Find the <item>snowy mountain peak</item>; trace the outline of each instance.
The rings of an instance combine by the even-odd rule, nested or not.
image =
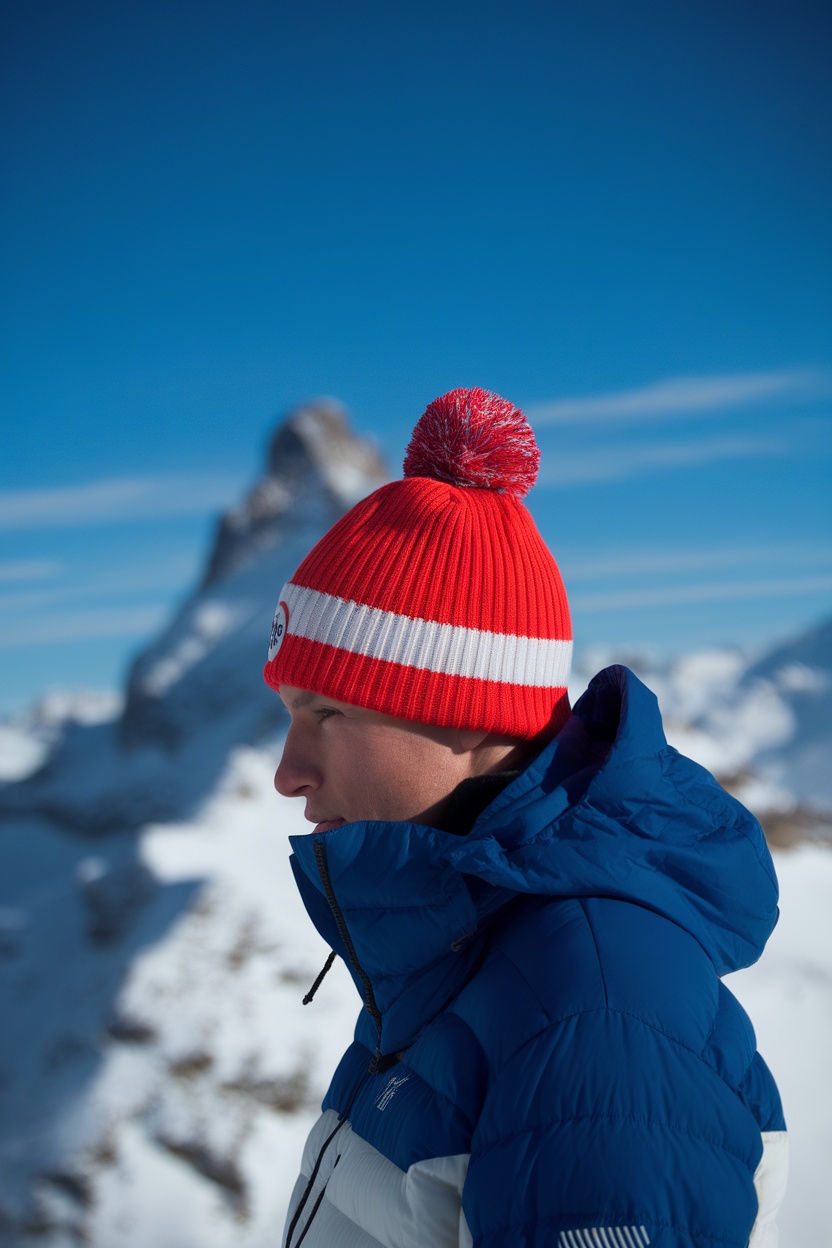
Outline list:
[[[382,483],[388,476],[374,444],[351,433],[344,410],[332,400],[322,400],[295,408],[277,429],[270,442],[266,470],[241,503],[222,517],[201,585],[158,639],[137,658],[128,678],[127,701],[119,733],[122,746],[153,745],[175,748],[223,720],[229,730],[223,734],[226,748],[261,738],[266,725],[276,724],[275,700],[262,684],[263,649],[279,591],[306,552],[352,503]]]
[[[220,520],[214,546],[208,561],[201,588],[208,588],[258,551],[278,540],[287,523],[291,523],[298,504],[309,492],[326,495],[335,513],[340,513],[387,479],[386,468],[374,443],[354,435],[350,430],[345,409],[334,399],[321,399],[296,407],[277,428],[270,441],[265,472],[238,506],[228,511]]]
[[[296,407],[278,427],[270,441],[265,471],[240,504],[221,517],[203,578],[156,639],[136,657],[128,677],[122,717],[109,723],[68,723],[37,772],[27,780],[3,788],[0,810],[45,814],[65,826],[89,834],[109,833],[187,814],[204,800],[234,746],[259,742],[278,731],[282,713],[279,701],[261,680],[269,630],[279,591],[316,540],[356,501],[389,478],[375,445],[351,433],[343,407],[329,399]]]

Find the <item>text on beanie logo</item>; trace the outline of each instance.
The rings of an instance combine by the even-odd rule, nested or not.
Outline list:
[[[268,656],[270,662],[277,654],[288,629],[288,607],[282,599],[278,605],[274,615],[271,629]]]

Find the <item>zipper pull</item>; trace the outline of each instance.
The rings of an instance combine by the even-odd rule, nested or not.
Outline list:
[[[310,1003],[314,997],[323,980],[333,965],[336,955],[335,951],[331,951],[324,966],[313,984],[307,994],[303,997],[302,1002],[304,1006]]]

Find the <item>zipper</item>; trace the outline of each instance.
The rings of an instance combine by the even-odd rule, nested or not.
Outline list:
[[[367,1081],[367,1075],[363,1075],[355,1085],[343,1110],[339,1113],[337,1124],[322,1144],[304,1191],[297,1204],[286,1236],[285,1248],[299,1248],[306,1236],[322,1202],[326,1189],[334,1171],[340,1160],[341,1154],[336,1155],[332,1170],[314,1204],[298,1239],[292,1245],[292,1238],[296,1230],[301,1216],[310,1196],[326,1152],[335,1137],[349,1120],[349,1115],[357,1098]]]
[[[318,1196],[305,1226],[300,1236],[296,1242],[295,1248],[299,1248],[306,1236],[321,1204],[327,1188],[329,1180],[328,1179]],[[335,1159],[333,1166],[333,1173],[340,1160],[340,1153]],[[288,1239],[287,1241],[287,1248],[289,1248]]]
[[[341,1129],[346,1121],[346,1115],[340,1117],[337,1125],[324,1142],[321,1148],[311,1173],[305,1190],[299,1200],[287,1232],[285,1248],[291,1248],[292,1237],[315,1182],[325,1153],[334,1137]],[[315,1204],[300,1238],[303,1239],[316,1213],[326,1187],[326,1183]]]
[[[335,896],[328,868],[325,845],[322,838],[314,841],[314,855],[326,898],[331,910],[348,957],[364,989],[364,1004],[375,1024],[378,1035],[378,1043],[367,1073],[374,1075],[387,1069],[398,1061],[397,1055],[382,1056],[380,1048],[382,1017],[375,998],[370,978],[360,963],[342,911]],[[286,1237],[286,1248],[299,1248],[306,1236],[322,1202],[329,1178],[316,1199],[298,1239],[292,1245],[292,1240],[304,1209],[309,1199],[325,1155],[332,1141],[345,1124],[360,1089],[366,1081],[365,1075],[354,1088],[346,1107],[339,1116],[338,1123],[322,1144],[305,1189],[296,1206]],[[333,953],[304,1001],[310,1000],[336,955]],[[333,1172],[340,1159],[340,1153],[333,1164]]]
[[[314,842],[314,855],[326,898],[331,910],[350,962],[361,982],[364,989],[364,1004],[375,1024],[378,1036],[378,1042],[369,1069],[369,1074],[375,1074],[383,1071],[397,1062],[395,1054],[384,1057],[380,1050],[382,1017],[373,993],[372,983],[359,961],[343,914],[335,896],[329,873],[324,840],[320,838]]]

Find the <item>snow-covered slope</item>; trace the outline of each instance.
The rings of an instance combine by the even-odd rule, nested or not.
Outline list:
[[[0,903],[0,977],[4,1020],[0,1054],[0,1243],[26,1245],[90,1243],[100,1248],[238,1244],[257,1246],[275,1243],[296,1167],[299,1136],[306,1130],[357,1010],[355,990],[343,966],[334,969],[316,1002],[305,1010],[300,1002],[328,953],[305,917],[287,863],[287,835],[302,830],[302,813],[277,797],[271,785],[275,751],[242,747],[233,752],[213,797],[194,822],[149,826],[136,838],[123,834],[93,848],[39,820],[19,824],[17,854],[4,851]]]
[[[759,1048],[778,1081],[790,1135],[790,1166],[789,1183],[780,1220],[780,1248],[828,1248],[830,1236],[827,1190],[832,1158],[832,1074],[829,1057],[832,1040],[832,906],[832,849],[825,845],[806,843],[774,855],[781,891],[781,918],[759,963],[725,980],[744,1006],[753,1022]]]
[[[120,693],[63,690],[55,689],[44,695],[31,709],[12,719],[0,720],[0,783],[25,779],[42,766],[71,723],[91,726],[116,719],[122,710],[124,699]]]
[[[223,518],[202,581],[164,632],[134,663],[123,705],[55,698],[25,720],[5,728],[10,760],[0,805],[0,1244],[16,1248],[264,1248],[276,1244],[303,1140],[332,1068],[352,1030],[358,1003],[349,975],[337,964],[309,1007],[300,1004],[327,953],[301,908],[287,862],[287,835],[305,828],[301,811],[275,794],[271,779],[280,749],[279,701],[261,683],[263,654],[277,592],[303,554],[347,505],[386,476],[372,448],[349,435],[338,407],[318,404],[296,411],[274,437],[265,474],[241,505]],[[809,810],[816,834],[829,807],[828,770],[814,765],[828,751],[832,625],[752,663],[736,653],[697,654],[660,667],[636,662],[660,696],[673,740],[753,798],[767,812]],[[832,849],[807,843],[776,858],[783,883],[783,919],[761,964],[731,982],[756,1021],[759,1043],[782,1087],[795,1140],[792,1184],[784,1214],[781,1248],[819,1248],[825,1241],[824,1179],[832,1154],[825,1104],[832,1086],[827,1060],[832,1024]]]

